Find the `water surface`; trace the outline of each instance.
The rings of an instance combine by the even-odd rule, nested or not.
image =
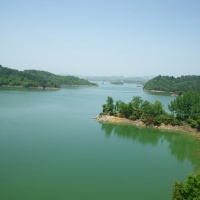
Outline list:
[[[111,96],[116,100],[130,101],[133,96],[139,96],[152,102],[158,99],[166,106],[174,97],[147,93],[135,85],[115,85],[105,84],[98,87],[66,87],[59,91],[16,89],[0,89],[0,195],[0,199],[11,200],[53,200],[57,199],[78,200],[82,199],[105,200],[160,199],[164,200],[170,199],[173,182],[177,180],[184,180],[187,174],[199,170],[200,162],[198,155],[200,148],[199,141],[188,135],[150,129],[139,128],[128,125],[117,125],[95,122],[92,118],[101,112],[102,105],[106,100],[107,96]]]

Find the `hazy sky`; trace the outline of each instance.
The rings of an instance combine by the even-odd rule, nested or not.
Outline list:
[[[85,75],[117,75],[130,76],[163,75],[172,75],[177,76],[190,74],[196,75],[200,75],[200,0],[90,0],[0,0],[0,65],[20,70],[29,69],[37,69],[46,70],[58,74]]]

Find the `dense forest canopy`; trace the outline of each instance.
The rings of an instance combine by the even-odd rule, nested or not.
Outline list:
[[[181,94],[188,91],[195,91],[200,92],[200,76],[191,75],[178,77],[176,78],[172,76],[162,76],[160,75],[152,79],[145,83],[143,89],[148,90],[155,90],[169,92],[179,94]]]
[[[13,86],[34,87],[41,87],[45,88],[47,87],[60,88],[61,85],[84,85],[93,86],[97,84],[95,84],[83,79],[73,76],[60,76],[49,72],[36,70],[28,70],[20,71],[13,69],[8,68],[6,67],[2,67],[0,64],[0,86]]]

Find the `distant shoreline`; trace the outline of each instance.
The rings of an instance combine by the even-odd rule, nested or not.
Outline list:
[[[1,87],[5,88],[16,88],[27,89],[31,89],[46,90],[61,90],[63,86],[64,87],[92,87],[94,86],[86,85],[63,85],[59,88],[49,87],[45,87],[45,88],[40,86],[36,87],[30,87],[16,86],[15,86],[4,85],[0,86],[1,89]]]
[[[150,92],[161,93],[166,93],[166,91],[158,90],[148,90],[144,89],[144,91]]]
[[[94,119],[100,122],[106,122],[116,124],[128,124],[139,127],[144,127],[148,128],[148,126],[145,125],[140,119],[136,120],[135,121],[124,118],[114,117],[116,116],[103,115],[99,115],[95,117],[94,118]],[[200,140],[200,132],[195,129],[190,127],[190,126],[185,124],[185,125],[178,126],[166,125],[162,124],[159,126],[150,126],[149,128],[153,128],[156,129],[172,131],[188,133],[194,136],[198,139]]]
[[[98,85],[99,84],[95,85],[61,85],[61,89],[63,87],[71,87],[69,86],[76,87],[97,87]]]
[[[17,88],[28,89],[32,89],[47,90],[60,90],[61,88],[47,87],[44,88],[40,86],[36,87],[30,87],[16,86],[3,85],[0,87],[9,88]]]
[[[171,97],[172,96],[181,96],[179,95],[178,94],[165,91],[159,90],[150,90],[142,89],[147,92],[158,93],[169,93]]]

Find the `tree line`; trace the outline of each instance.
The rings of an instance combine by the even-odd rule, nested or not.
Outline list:
[[[146,126],[159,126],[162,124],[168,125],[169,124],[173,126],[177,125],[181,125],[185,123],[189,124],[193,128],[200,130],[200,93],[191,91],[185,93],[181,96],[176,97],[168,106],[170,113],[166,112],[163,107],[160,101],[156,101],[152,103],[146,100],[142,100],[141,97],[137,96],[133,97],[131,101],[125,104],[123,101],[116,101],[115,103],[112,97],[107,97],[107,101],[106,104],[102,104],[103,108],[101,115],[108,115],[135,120],[140,119],[144,122]]]
[[[200,92],[200,76],[190,75],[178,77],[176,78],[172,76],[162,76],[160,75],[150,80],[145,83],[143,89],[146,90],[154,90],[163,91],[171,93],[179,94],[180,95],[188,91],[193,91]]]
[[[41,87],[45,88],[47,87],[60,88],[62,84],[63,85],[84,85],[93,86],[97,85],[97,84],[89,82],[89,81],[73,76],[60,76],[49,72],[36,70],[28,70],[20,71],[13,69],[8,68],[0,65],[0,86],[22,86],[27,88],[30,87]]]

